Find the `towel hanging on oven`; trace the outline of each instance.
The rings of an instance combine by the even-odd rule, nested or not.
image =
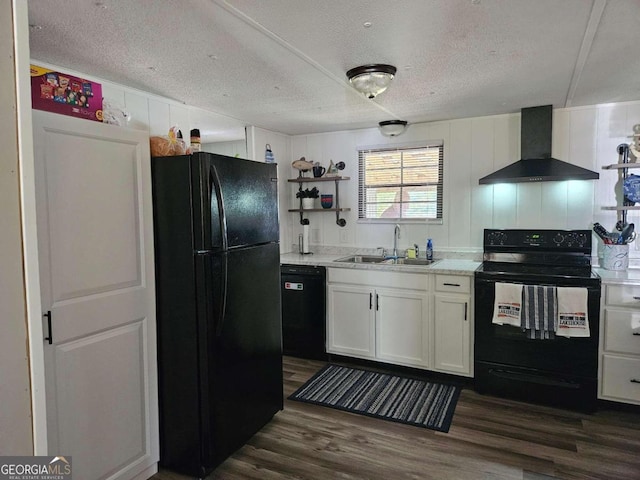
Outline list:
[[[525,285],[523,291],[523,309],[521,326],[527,337],[531,339],[554,339],[558,324],[558,317],[557,315],[558,307],[556,295],[556,287],[551,286]]]
[[[590,332],[587,312],[588,310],[588,292],[586,288],[576,287],[557,287],[558,311],[558,327],[556,331],[557,335],[567,337],[590,337]]]
[[[500,325],[512,325],[517,327],[521,327],[522,290],[523,286],[518,284],[495,282],[495,297],[492,323]]]

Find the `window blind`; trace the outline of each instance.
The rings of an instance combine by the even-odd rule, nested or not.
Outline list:
[[[443,204],[443,145],[439,143],[420,147],[359,150],[359,191],[358,210],[360,219],[441,219]]]

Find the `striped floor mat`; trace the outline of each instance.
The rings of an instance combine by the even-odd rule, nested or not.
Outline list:
[[[431,429],[443,432],[448,432],[460,391],[460,387],[370,371],[329,364],[317,373],[292,395],[288,399],[320,405],[369,416]]]

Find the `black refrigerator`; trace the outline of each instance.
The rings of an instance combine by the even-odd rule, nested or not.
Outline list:
[[[205,153],[190,155],[152,158],[156,274],[161,467],[203,478],[269,421],[283,406],[281,316],[276,165]]]

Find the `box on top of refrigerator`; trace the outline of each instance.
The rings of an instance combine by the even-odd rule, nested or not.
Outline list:
[[[102,88],[100,83],[83,79],[32,64],[30,68],[32,108],[102,122]]]

